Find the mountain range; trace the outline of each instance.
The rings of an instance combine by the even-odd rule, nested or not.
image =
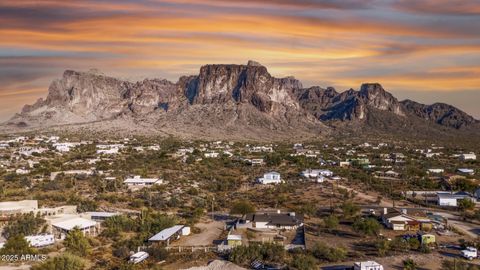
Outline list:
[[[377,83],[363,83],[358,91],[351,89],[339,93],[332,87],[303,87],[301,82],[293,77],[277,78],[271,76],[266,67],[250,60],[247,65],[219,64],[202,66],[198,75],[180,77],[176,83],[166,80],[154,79],[132,82],[107,76],[97,71],[82,72],[66,70],[61,78],[53,81],[49,87],[47,97],[24,108],[3,125],[13,130],[62,129],[83,129],[109,132],[170,135],[188,138],[272,139],[321,137],[345,133],[377,133],[427,137],[463,134],[480,134],[480,122],[458,108],[442,103],[426,105],[409,100],[400,101]]]

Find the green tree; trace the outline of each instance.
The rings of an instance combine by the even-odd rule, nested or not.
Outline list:
[[[30,247],[29,243],[28,242],[25,238],[23,234],[20,234],[16,235],[12,235],[6,242],[4,246],[0,251],[2,254],[9,255],[13,255],[32,254],[36,254],[36,250]]]
[[[294,269],[303,270],[311,270],[318,269],[315,258],[310,255],[300,254],[295,254],[293,258],[291,265]]]
[[[465,198],[458,201],[458,208],[462,211],[471,210],[475,208],[475,203],[471,200],[469,198]]]
[[[44,219],[38,215],[34,215],[33,213],[23,214],[15,216],[14,220],[4,227],[3,234],[4,238],[8,238],[11,236],[20,234],[27,235],[32,235],[38,233],[42,227],[45,223]]]
[[[409,239],[408,240],[409,248],[412,250],[417,250],[419,249],[421,244],[420,241],[416,238],[411,238]]]
[[[404,252],[408,251],[410,248],[409,242],[401,237],[397,237],[391,242],[390,246],[391,246],[393,250],[397,251]]]
[[[479,270],[480,268],[479,266],[475,265],[462,261],[454,259],[452,260],[443,260],[442,265],[442,270]]]
[[[344,217],[348,219],[353,217],[357,215],[360,210],[360,207],[352,202],[353,201],[347,201],[342,204],[341,208],[343,212]]]
[[[375,245],[377,249],[378,255],[381,256],[386,256],[389,251],[390,251],[391,247],[390,243],[388,240],[384,239],[381,239],[377,241]]]
[[[328,216],[323,219],[324,226],[328,231],[332,231],[336,229],[337,228],[339,224],[339,220],[334,214]]]
[[[344,248],[338,247],[329,247],[323,243],[317,242],[314,246],[312,252],[314,256],[318,259],[327,261],[331,262],[335,262],[343,260],[346,258],[347,252]]]
[[[67,253],[65,253],[58,256],[51,258],[40,264],[33,266],[31,270],[81,270],[85,269],[85,263],[81,258],[74,255]]]
[[[230,214],[240,214],[243,216],[245,216],[247,214],[255,212],[255,206],[251,203],[247,201],[243,200],[239,201],[238,201],[233,204],[230,210]]]
[[[266,243],[262,244],[251,244],[248,246],[237,246],[230,252],[229,256],[229,260],[237,264],[249,265],[253,260],[258,259],[267,262],[279,263],[283,263],[285,258],[285,248],[280,245],[272,243]]]
[[[357,218],[353,224],[352,226],[355,231],[361,233],[365,235],[378,235],[379,231],[380,231],[381,227],[380,223],[374,218]]]
[[[90,244],[88,240],[84,235],[82,231],[81,231],[77,228],[72,229],[67,235],[65,239],[64,244],[67,250],[68,251],[75,255],[81,256],[85,256],[89,254],[91,250],[91,248]]]
[[[403,269],[406,270],[416,270],[418,267],[417,263],[413,260],[413,259],[409,258],[403,261]]]
[[[167,259],[168,255],[168,251],[163,247],[158,245],[153,245],[149,247],[147,251],[151,257],[158,261],[161,261]]]

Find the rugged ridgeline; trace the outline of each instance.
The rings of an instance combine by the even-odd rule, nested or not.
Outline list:
[[[88,72],[65,71],[62,78],[51,83],[46,99],[39,99],[34,105],[27,105],[6,124],[10,129],[25,130],[52,128],[73,129],[78,128],[122,132],[171,135],[192,138],[217,138],[254,139],[309,138],[334,134],[347,130],[354,132],[407,133],[414,131],[429,134],[478,132],[480,124],[477,120],[453,106],[442,104],[425,105],[408,100],[400,102],[378,84],[363,84],[358,92],[352,89],[339,93],[334,88],[305,87],[293,77],[275,78],[270,75],[265,67],[251,60],[247,65],[208,65],[201,67],[199,74],[194,76],[183,76],[175,83],[166,80],[148,79],[134,83],[109,77],[94,71]]]

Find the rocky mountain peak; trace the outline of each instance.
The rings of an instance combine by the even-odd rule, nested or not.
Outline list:
[[[262,65],[258,62],[251,60],[249,60],[247,64],[247,66],[264,66]]]
[[[175,83],[161,79],[145,79],[135,83],[106,76],[98,71],[79,72],[72,70],[66,70],[61,78],[52,82],[46,99],[39,99],[34,105],[26,105],[21,112],[11,119],[9,123],[21,123],[27,125],[51,125],[94,122],[130,118],[140,121],[161,121],[154,123],[179,127],[193,125],[194,128],[201,123],[208,125],[218,125],[219,130],[226,126],[238,125],[257,134],[250,126],[261,129],[274,130],[303,129],[308,133],[312,130],[325,131],[324,123],[335,127],[343,122],[357,125],[379,125],[383,128],[387,127],[393,122],[409,123],[413,126],[422,123],[422,119],[439,125],[458,129],[479,124],[477,120],[451,105],[440,103],[425,105],[408,100],[400,102],[378,83],[363,83],[358,91],[351,89],[339,93],[332,87],[323,88],[318,86],[306,88],[294,77],[275,78],[268,71],[266,67],[254,61],[249,61],[245,65],[227,64],[204,65],[200,69],[198,75],[183,76]]]
[[[408,99],[401,102],[401,103],[408,111],[421,118],[428,121],[432,121],[438,124],[458,129],[464,127],[480,123],[474,118],[461,110],[451,105],[443,103],[436,103],[429,105],[422,104]]]
[[[401,105],[395,97],[390,93],[384,90],[380,83],[365,83],[361,85],[358,96],[365,104],[376,109],[384,111],[389,111],[394,113],[398,115],[404,116],[405,114]]]

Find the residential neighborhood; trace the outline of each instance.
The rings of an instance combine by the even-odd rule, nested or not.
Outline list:
[[[318,269],[394,269],[412,261],[426,269],[436,269],[455,260],[478,264],[472,250],[476,248],[480,222],[480,184],[478,180],[480,166],[472,149],[461,149],[428,145],[397,145],[385,142],[340,143],[336,142],[252,145],[237,142],[153,141],[136,138],[123,138],[112,140],[79,139],[74,137],[38,136],[7,137],[0,139],[1,189],[0,216],[3,231],[0,246],[9,249],[9,241],[20,234],[29,249],[44,255],[67,252],[96,259],[99,269],[111,269],[123,265],[159,266],[163,269],[186,269],[216,260],[214,264],[231,263],[247,268],[294,269],[298,263],[313,263]],[[85,241],[80,251],[71,242]],[[274,259],[267,254],[276,254],[283,259]],[[187,260],[188,256],[197,256],[195,261]],[[33,267],[39,262],[24,262]]]

